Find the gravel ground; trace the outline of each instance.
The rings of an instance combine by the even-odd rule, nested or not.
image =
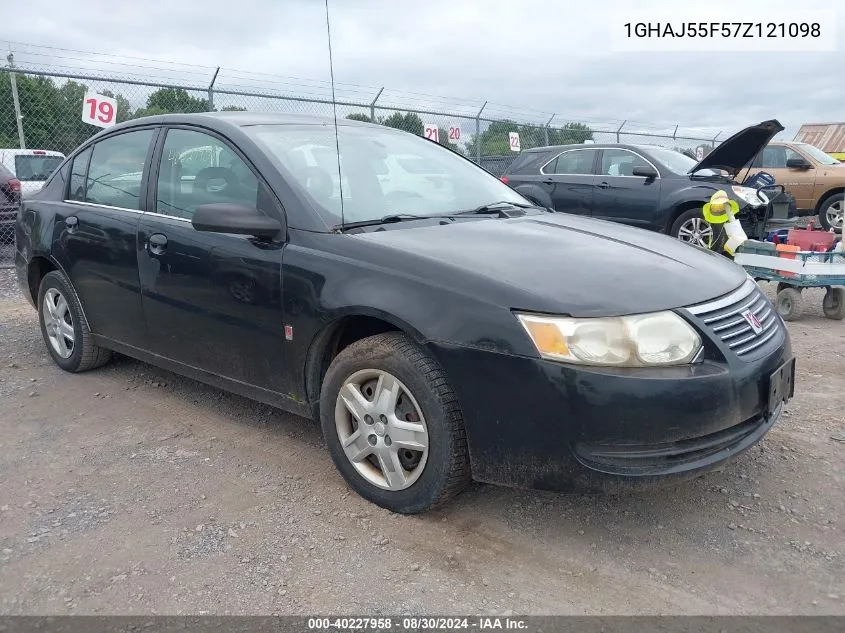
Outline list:
[[[784,419],[754,448],[721,471],[676,488],[622,497],[566,496],[475,485],[446,509],[417,518],[395,515],[368,504],[349,491],[331,464],[317,425],[125,358],[102,369],[79,375],[64,374],[48,360],[32,308],[17,294],[9,271],[0,270],[0,593],[0,612],[8,614],[202,614],[421,613],[572,614],[845,614],[845,539],[843,533],[845,450],[845,323],[822,319],[820,291],[807,292],[805,318],[789,325],[798,359],[797,392]]]

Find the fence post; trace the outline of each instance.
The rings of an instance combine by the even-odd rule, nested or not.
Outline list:
[[[15,114],[20,149],[26,149],[25,140],[22,122],[23,117],[21,113],[16,81],[16,76],[14,70],[14,56],[12,52],[9,52],[7,59],[11,71],[9,74]]]
[[[715,143],[717,138],[721,135],[722,131],[720,130],[713,138],[711,141],[711,149],[714,149],[715,147]]]
[[[214,73],[210,83],[208,87],[208,99],[210,108],[213,112],[214,108],[214,96],[213,87],[219,72],[220,68],[221,67],[217,67]]]
[[[548,146],[549,144],[549,131],[550,125],[553,119],[555,118],[556,114],[553,114],[546,124],[544,130],[545,145]]]
[[[476,154],[476,161],[480,166],[481,152],[480,125],[480,117],[482,113],[488,102],[486,100],[478,112],[475,118],[475,132]]]
[[[616,142],[618,143],[622,142],[620,140],[620,134],[622,129],[627,122],[627,120],[624,120],[617,130],[616,133]]]
[[[382,93],[385,87],[381,87],[375,97],[370,104],[370,118],[371,122],[376,123],[375,112],[375,105],[377,101]]]
[[[676,124],[676,126],[672,137],[674,141],[676,138],[676,136],[679,125]]]

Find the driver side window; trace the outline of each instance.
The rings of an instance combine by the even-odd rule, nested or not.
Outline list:
[[[220,203],[233,203],[255,208],[259,207],[259,190],[264,195],[263,186],[249,166],[224,143],[215,137],[198,131],[171,128],[167,133],[160,161],[157,185],[156,212],[167,216],[190,219],[201,205]]]
[[[764,148],[760,157],[756,162],[755,167],[768,168],[785,168],[787,157],[785,148],[781,146],[769,146]]]

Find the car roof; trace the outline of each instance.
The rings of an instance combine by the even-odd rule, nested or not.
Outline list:
[[[123,129],[152,124],[196,124],[215,129],[224,129],[234,127],[245,127],[261,125],[334,125],[333,117],[291,114],[235,111],[222,111],[220,112],[165,114],[138,118],[118,124],[108,130]],[[370,127],[377,127],[382,130],[389,129],[382,126],[343,118],[339,118],[337,122],[339,126]]]
[[[642,145],[611,143],[584,143],[582,144],[571,144],[555,145],[526,149],[521,153],[530,153],[554,151],[561,151],[573,149],[610,149],[615,148],[633,150],[645,150],[653,148],[660,148],[660,146],[654,145]]]

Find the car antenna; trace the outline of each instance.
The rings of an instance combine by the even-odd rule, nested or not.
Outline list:
[[[337,116],[337,104],[335,96],[335,83],[334,79],[332,51],[328,0],[325,0],[325,9],[329,59],[332,96],[333,114],[333,119],[336,145],[338,177],[339,187],[341,220],[340,231],[342,232],[345,224],[344,211],[341,162],[339,146],[339,138]]]

